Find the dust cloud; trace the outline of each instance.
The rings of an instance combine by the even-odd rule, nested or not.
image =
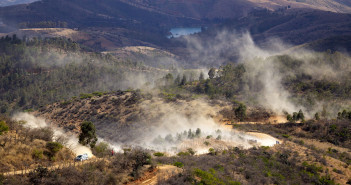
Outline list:
[[[213,37],[206,39],[199,37],[184,37],[191,55],[192,60],[200,62],[200,67],[204,66],[220,66],[229,63],[234,63],[243,64],[246,70],[243,81],[244,85],[242,94],[246,96],[243,101],[248,101],[253,98],[262,106],[280,115],[285,112],[296,112],[301,109],[309,119],[317,111],[323,110],[320,105],[324,105],[325,103],[317,100],[315,107],[309,109],[297,101],[295,96],[283,85],[284,79],[287,75],[297,78],[304,75],[309,77],[314,80],[322,80],[324,79],[342,81],[351,73],[351,59],[340,54],[333,58],[330,63],[324,62],[326,58],[325,54],[312,51],[298,47],[294,47],[282,41],[277,38],[267,39],[264,44],[258,45],[253,39],[249,32],[241,32],[223,31],[218,33]],[[297,69],[291,70],[289,72],[282,70],[282,64],[276,61],[279,56],[283,56],[299,62]]]
[[[43,119],[35,116],[28,113],[17,113],[12,116],[12,120],[19,121],[24,121],[24,126],[30,128],[43,128],[48,127],[52,129],[54,133],[54,138],[52,139],[56,140],[60,138],[65,138],[65,142],[63,144],[70,149],[77,155],[87,153],[89,157],[93,156],[92,152],[89,148],[78,143],[78,139],[75,135],[68,133],[61,129],[56,127],[53,125],[49,124]]]
[[[99,136],[107,142],[114,148],[120,151],[125,148],[129,148],[140,147],[156,151],[165,152],[172,155],[182,151],[186,151],[190,148],[198,154],[208,153],[209,149],[212,148],[215,150],[225,150],[229,148],[238,147],[247,149],[256,146],[272,146],[276,144],[278,140],[270,136],[264,137],[258,137],[257,135],[249,134],[234,129],[228,125],[222,125],[216,122],[214,118],[218,113],[221,108],[218,105],[214,106],[209,105],[205,99],[198,99],[189,101],[165,102],[157,97],[150,100],[145,101],[141,104],[143,115],[139,122],[132,123],[135,127],[124,130],[119,127],[108,127],[106,132],[102,131],[98,132]],[[121,139],[124,135],[128,135],[127,139]],[[111,129],[114,132],[111,135]]]

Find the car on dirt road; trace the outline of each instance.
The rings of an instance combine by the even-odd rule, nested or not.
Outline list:
[[[87,158],[89,158],[87,153],[84,154],[80,155],[78,155],[75,159],[75,161],[84,161],[89,159]]]

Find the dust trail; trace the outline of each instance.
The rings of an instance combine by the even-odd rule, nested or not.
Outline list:
[[[208,153],[209,149],[222,150],[234,147],[249,148],[256,146],[272,146],[276,144],[278,140],[272,137],[258,137],[257,135],[245,133],[216,123],[213,118],[221,108],[219,107],[210,106],[205,100],[198,99],[190,101],[180,101],[169,103],[164,103],[161,99],[155,98],[152,100],[143,102],[141,106],[143,114],[140,123],[132,123],[136,127],[121,130],[115,123],[116,127],[109,127],[104,133],[103,129],[98,132],[99,136],[109,143],[114,148],[120,151],[121,149],[126,148],[140,147],[156,151],[165,152],[172,155],[176,154],[181,151],[185,151],[190,147],[199,154]],[[120,138],[127,135],[128,137],[124,139]],[[111,130],[115,131],[111,135]]]
[[[307,105],[300,102],[304,100],[296,100],[296,96],[290,93],[288,89],[284,85],[287,79],[299,78],[301,76],[307,76],[313,80],[325,80],[342,82],[348,79],[351,69],[351,59],[346,55],[336,52],[332,58],[324,53],[320,53],[292,46],[276,38],[267,39],[264,45],[259,46],[252,38],[249,32],[222,31],[209,38],[204,39],[201,37],[185,37],[185,41],[190,54],[192,61],[198,61],[200,67],[205,66],[214,66],[218,67],[230,63],[238,63],[244,66],[246,71],[243,78],[243,95],[248,95],[241,101],[251,101],[254,97],[255,101],[261,106],[271,110],[278,114],[285,112],[296,112],[302,110],[307,118],[311,118],[316,111],[321,111],[322,107],[317,104],[329,104],[316,99],[316,105]]]
[[[28,113],[17,113],[12,116],[12,120],[19,121],[25,121],[25,122],[24,126],[30,128],[43,128],[48,127],[52,129],[54,133],[54,140],[58,139],[59,137],[63,137],[67,139],[67,142],[64,143],[66,147],[70,148],[76,155],[87,153],[89,157],[93,156],[92,152],[89,148],[78,143],[78,139],[75,135],[68,133],[61,129],[52,125],[47,123],[44,119],[36,117]]]

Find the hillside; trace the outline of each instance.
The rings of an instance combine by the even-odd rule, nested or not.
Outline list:
[[[84,120],[93,120],[99,136],[116,146],[126,149],[140,144],[153,150],[154,155],[152,160],[158,163],[178,166],[184,169],[182,177],[174,175],[169,178],[160,177],[159,182],[169,184],[190,184],[196,182],[215,182],[215,184],[227,183],[254,184],[262,182],[287,183],[339,183],[344,184],[348,182],[351,172],[348,166],[351,160],[350,145],[349,140],[350,136],[348,120],[321,120],[310,120],[301,124],[297,123],[253,124],[249,122],[239,122],[232,120],[233,125],[226,127],[216,127],[221,129],[222,139],[213,139],[209,136],[205,139],[189,138],[178,147],[185,145],[184,152],[180,152],[174,156],[167,156],[171,150],[166,148],[170,145],[174,147],[170,138],[175,139],[176,137],[167,135],[164,140],[163,137],[168,133],[176,133],[182,129],[194,128],[199,127],[202,134],[209,134],[208,130],[214,129],[207,119],[213,118],[220,125],[223,112],[219,111],[224,108],[231,108],[231,103],[217,100],[211,101],[201,98],[178,98],[170,101],[168,97],[161,94],[157,96],[136,91],[119,92],[96,95],[90,98],[75,98],[66,102],[59,102],[42,108],[34,113],[38,116],[47,118],[47,120],[69,130],[76,130],[78,123]],[[227,129],[232,130],[231,126],[236,129],[247,131],[254,131],[258,135],[257,131],[270,134],[280,139],[281,144],[270,147],[255,147],[247,150],[241,148],[242,146],[231,148],[226,137]],[[161,146],[151,145],[148,140],[164,143]],[[252,118],[257,112],[248,115],[248,119]],[[200,119],[196,117],[207,115],[206,119]],[[239,137],[248,137],[242,132]],[[209,149],[204,149],[200,147],[214,147]],[[329,131],[328,127],[336,129]]]
[[[68,40],[55,38],[47,39],[39,39],[35,38],[29,41],[23,41],[14,36],[12,37],[2,37],[0,40],[0,49],[2,53],[1,62],[1,82],[0,86],[1,102],[1,113],[11,113],[19,109],[30,109],[50,103],[72,97],[77,96],[81,93],[100,91],[108,91],[131,88],[139,88],[143,86],[148,82],[151,86],[155,77],[164,73],[164,71],[144,66],[139,63],[130,61],[119,60],[111,55],[105,55],[96,53],[88,52],[75,42]]]
[[[309,43],[304,44],[297,46],[295,47],[297,48],[291,48],[293,49],[302,48],[310,50],[319,51],[321,51],[320,52],[329,50],[334,51],[339,51],[349,53],[351,52],[351,35],[342,35],[338,36],[334,36],[323,39],[316,40]]]
[[[38,1],[36,0],[4,0],[0,2],[0,7],[4,6],[8,6],[20,4],[27,4],[31,3],[35,1]]]
[[[106,1],[99,3],[92,1],[86,1],[82,3],[78,0],[73,1],[61,0],[45,0],[26,5],[20,5],[0,8],[0,32],[10,32],[22,35],[63,36],[69,38],[74,37],[75,41],[100,51],[111,51],[121,47],[130,46],[147,46],[162,49],[166,49],[178,55],[183,56],[187,54],[183,49],[185,44],[176,39],[172,40],[165,38],[170,29],[176,27],[208,27],[209,29],[203,33],[202,39],[212,38],[222,30],[249,31],[253,34],[255,40],[261,42],[272,37],[279,38],[293,45],[298,45],[329,37],[340,35],[349,35],[350,14],[343,14],[349,12],[347,2],[341,1],[308,1],[300,2],[278,0],[280,1],[234,1],[230,0],[216,1],[209,0],[200,3],[196,1],[173,2],[163,1]],[[30,28],[40,28],[73,29],[72,34],[47,33],[50,30],[30,30]],[[290,4],[295,4],[288,8]],[[24,29],[15,31],[20,28]]]
[[[68,146],[63,146],[64,140],[58,140],[58,138],[54,136],[54,131],[50,128],[30,128],[26,122],[18,122],[2,116],[0,119],[1,130],[0,133],[0,152],[2,159],[0,162],[0,173],[2,173],[33,168],[37,167],[39,165],[44,165],[55,164],[55,162],[59,162],[72,161],[75,155],[72,151]],[[50,146],[57,146],[57,151],[50,150]],[[8,131],[3,132],[3,129],[4,124],[8,129]]]
[[[294,0],[292,1],[286,0],[219,0],[215,1],[211,0],[200,1],[196,0],[186,1],[172,1],[156,0],[152,1],[148,0],[136,0],[128,1],[124,0],[124,2],[128,3],[134,6],[150,10],[162,12],[178,16],[181,16],[198,19],[208,19],[239,18],[247,15],[255,9],[266,9],[273,10],[284,9],[287,7],[294,9],[303,8],[308,9],[312,9],[342,13],[351,13],[351,5],[347,0],[308,0],[300,1]]]
[[[29,0],[0,0],[0,185],[100,184],[104,185],[127,184],[216,185],[297,184],[326,185],[351,184],[351,0],[102,0],[39,0],[29,4]]]

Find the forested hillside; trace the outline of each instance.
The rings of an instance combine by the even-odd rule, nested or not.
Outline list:
[[[35,39],[23,41],[15,36],[11,37],[4,37],[0,39],[0,64],[1,78],[0,82],[1,108],[2,113],[13,111],[20,107],[23,109],[29,109],[74,96],[78,96],[81,92],[110,91],[140,86],[147,82],[149,77],[158,75],[156,71],[151,73],[152,69],[144,67],[136,63],[120,61],[110,55],[106,55],[85,51],[76,43],[68,40],[56,38],[52,39]],[[129,78],[134,75],[133,79]]]

